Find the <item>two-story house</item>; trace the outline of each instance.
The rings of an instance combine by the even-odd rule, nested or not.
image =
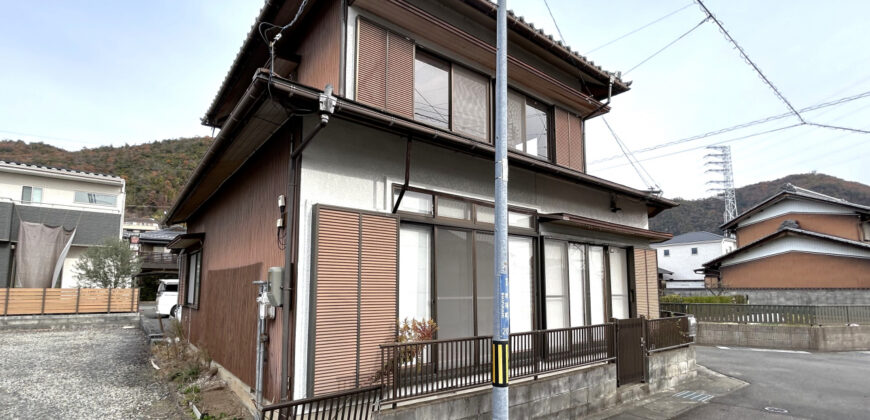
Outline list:
[[[870,304],[870,207],[857,204],[788,184],[781,191],[747,210],[721,226],[724,230],[736,234],[738,249],[705,263],[704,270],[709,287],[722,289],[728,292],[749,295],[750,303],[767,304]]]
[[[665,287],[664,293],[691,293],[691,291],[704,291],[704,275],[697,272],[704,263],[734,250],[736,246],[735,239],[709,232],[697,231],[678,235],[666,241],[651,245],[657,251],[658,267],[671,272],[664,275]]]
[[[60,264],[62,268],[53,284],[45,286],[69,288],[78,287],[77,271],[73,269],[75,264],[88,247],[102,244],[106,238],[120,238],[122,233],[121,221],[124,215],[125,197],[125,180],[116,176],[0,161],[0,287],[16,287],[16,279],[21,272],[22,256],[20,238],[23,222],[29,226],[42,226],[48,229],[59,228],[73,234],[65,254],[58,252],[49,257],[25,258],[29,264],[50,267]],[[33,240],[48,240],[45,236],[27,234]],[[32,249],[45,248],[48,244],[34,243]],[[69,235],[64,241],[68,243]]]
[[[367,384],[381,363],[378,345],[395,341],[398,319],[435,319],[438,339],[491,335],[493,291],[493,116],[495,61],[495,5],[485,0],[408,1],[404,0],[310,1],[273,45],[278,29],[294,20],[301,1],[267,1],[202,122],[221,130],[166,217],[168,223],[186,223],[189,231],[169,245],[181,252],[183,322],[191,343],[206,349],[214,360],[248,387],[254,387],[256,338],[255,280],[265,279],[269,266],[285,267],[285,302],[268,326],[264,393],[269,400],[304,397]],[[609,97],[628,91],[628,84],[517,17],[509,17],[509,225],[511,332],[600,324],[612,318],[658,317],[657,262],[650,244],[672,235],[649,230],[648,220],[675,202],[587,174],[584,122],[609,111]]]

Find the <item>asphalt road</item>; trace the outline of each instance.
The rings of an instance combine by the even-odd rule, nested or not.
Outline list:
[[[725,348],[696,346],[697,363],[724,374],[750,383],[750,385],[727,395],[715,398],[678,417],[680,419],[778,419],[790,418],[809,419],[870,419],[870,352],[823,353],[789,352],[742,348]],[[784,414],[772,413],[769,408],[787,410]]]

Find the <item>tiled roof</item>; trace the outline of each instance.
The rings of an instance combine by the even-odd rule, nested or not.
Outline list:
[[[122,180],[122,178],[118,176],[70,169],[35,165],[9,161],[0,160],[0,166],[4,166],[16,168],[29,169],[34,169],[53,172],[57,173],[68,174],[84,175],[116,180]]]
[[[670,240],[656,244],[656,246],[673,245],[687,243],[705,242],[720,241],[724,239],[724,236],[709,232],[703,231],[695,231],[675,236]]]

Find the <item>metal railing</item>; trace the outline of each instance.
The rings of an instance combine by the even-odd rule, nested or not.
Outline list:
[[[764,305],[730,304],[684,303],[662,303],[660,306],[662,311],[680,312],[694,315],[698,321],[717,322],[787,324],[807,325],[870,324],[870,305]]]
[[[648,353],[654,353],[658,352],[686,346],[694,342],[689,332],[689,316],[676,316],[664,318],[646,320],[645,334],[646,340],[646,349]]]
[[[488,336],[473,337],[408,343],[397,343],[381,345],[381,369],[373,380],[380,381],[384,391],[383,400],[394,402],[443,392],[488,385],[492,379],[491,351],[492,339]],[[615,360],[615,328],[613,323],[599,325],[535,331],[510,334],[510,375],[512,379],[534,376],[544,373]]]
[[[278,403],[262,407],[260,418],[266,420],[318,420],[322,419],[365,420],[372,418],[374,412],[378,407],[382,393],[380,385],[339,392],[303,399]]]
[[[178,259],[178,255],[173,253],[153,252],[139,252],[138,255],[139,261],[144,264],[144,263],[163,264],[169,264],[173,265],[177,264]]]

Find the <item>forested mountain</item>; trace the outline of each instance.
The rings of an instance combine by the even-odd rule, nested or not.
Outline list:
[[[848,181],[828,175],[816,173],[790,175],[779,179],[757,183],[738,188],[736,192],[738,208],[740,213],[778,192],[787,183],[859,204],[870,205],[870,186],[856,182]],[[650,229],[672,233],[676,235],[693,231],[705,231],[717,233],[722,233],[718,227],[723,221],[724,202],[720,199],[711,197],[702,199],[692,200],[676,199],[680,206],[673,209],[667,210],[650,220]]]
[[[159,219],[169,207],[212,141],[212,137],[198,137],[165,140],[137,145],[117,147],[109,146],[70,152],[44,143],[30,143],[8,140],[0,141],[0,160],[122,176],[126,181],[127,195],[126,202],[128,216],[154,216]]]
[[[8,140],[0,141],[0,160],[80,170],[122,176],[127,182],[127,213],[132,216],[154,216],[161,219],[164,210],[167,210],[213,140],[210,136],[164,140],[132,146],[114,147],[109,146],[70,152],[44,143],[28,143]],[[775,180],[757,183],[737,189],[738,209],[743,211],[780,190],[787,183],[860,204],[870,205],[870,186],[817,173],[791,175]],[[718,227],[722,222],[723,202],[713,197],[695,200],[675,199],[681,206],[666,211],[650,220],[650,229],[678,234],[700,230],[721,233]]]

